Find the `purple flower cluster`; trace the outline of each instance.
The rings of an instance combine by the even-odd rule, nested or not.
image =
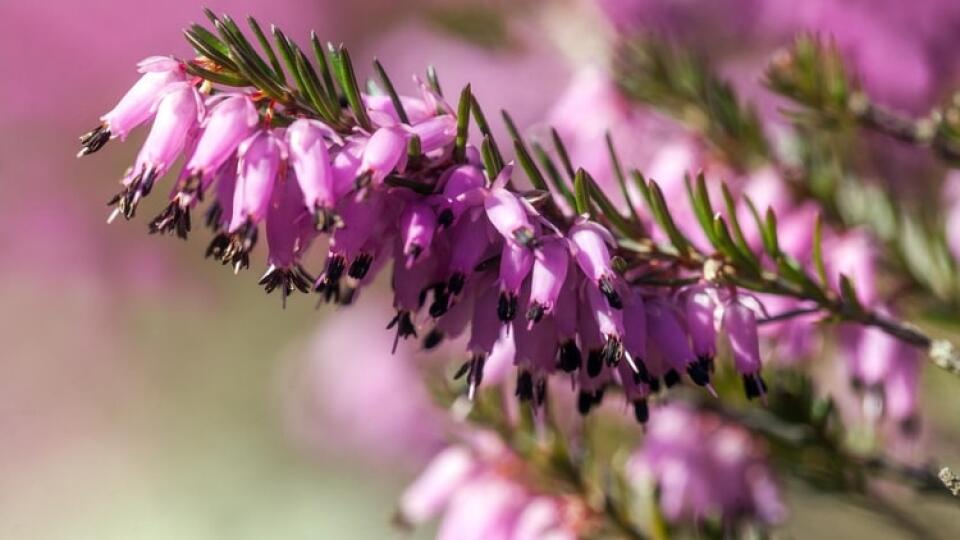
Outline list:
[[[659,489],[659,504],[666,518],[671,521],[685,520],[698,522],[712,518],[723,518],[727,523],[743,519],[754,519],[770,524],[783,521],[786,512],[779,495],[779,491],[766,461],[766,453],[761,443],[744,429],[710,412],[700,412],[679,404],[672,404],[660,408],[650,423],[642,446],[633,457],[628,467],[635,482],[655,486]]]
[[[524,463],[495,436],[484,432],[475,432],[469,438],[469,444],[448,447],[437,455],[401,497],[398,517],[404,523],[416,525],[443,514],[437,539],[486,539],[491,538],[572,540],[579,537],[589,525],[587,507],[574,497],[563,497],[539,492],[525,473]]]
[[[374,128],[339,132],[317,120],[302,117],[255,93],[211,91],[185,79],[178,61],[150,59],[142,65],[149,69],[95,131],[84,138],[84,152],[97,150],[108,136],[121,136],[152,118],[154,123],[134,167],[124,177],[122,190],[112,201],[115,215],[133,216],[138,203],[182,153],[186,163],[170,193],[168,207],[150,223],[150,231],[186,237],[191,228],[190,211],[206,198],[212,199],[206,221],[216,234],[206,253],[238,270],[246,267],[262,226],[266,231],[269,267],[259,282],[268,290],[318,292],[325,301],[348,304],[391,260],[395,315],[389,325],[400,339],[423,335],[425,349],[469,331],[468,360],[457,376],[466,376],[471,397],[482,380],[485,362],[495,348],[513,350],[517,369],[516,396],[539,407],[546,397],[547,377],[558,372],[569,374],[579,387],[578,408],[584,415],[600,403],[608,386],[621,386],[641,423],[648,419],[647,397],[686,379],[709,389],[718,327],[728,334],[736,367],[751,398],[764,394],[755,312],[735,289],[722,289],[703,283],[677,291],[632,286],[614,266],[615,238],[604,226],[581,215],[549,219],[536,205],[539,195],[524,195],[513,187],[512,163],[493,174],[481,165],[480,152],[470,145],[455,153],[457,119],[443,98],[422,83],[420,96],[400,98],[401,112],[387,96],[364,95],[365,106]],[[302,262],[312,242],[322,234],[329,237],[325,267],[316,280],[305,269]]]

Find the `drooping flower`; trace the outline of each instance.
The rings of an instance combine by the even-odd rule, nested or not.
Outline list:
[[[290,165],[295,173],[306,206],[312,214],[317,228],[321,230],[330,230],[336,219],[332,213],[338,198],[335,188],[335,180],[332,162],[329,155],[327,138],[339,139],[338,135],[327,126],[316,120],[298,119],[289,126],[286,133],[290,157]]]
[[[236,271],[249,266],[249,254],[256,242],[258,225],[266,216],[272,198],[274,186],[282,172],[285,174],[286,147],[282,140],[271,131],[265,130],[253,135],[241,144],[239,150],[238,172],[231,216],[226,231],[215,237],[211,244],[210,253],[225,264],[230,264]]]
[[[380,183],[395,169],[402,169],[406,157],[407,143],[407,138],[402,130],[392,127],[382,127],[372,134],[364,147],[362,161],[358,173],[358,178],[368,174],[372,183],[376,185]]]
[[[162,233],[175,233],[179,236],[185,238],[190,229],[189,209],[198,201],[215,178],[221,167],[225,163],[234,155],[242,142],[253,134],[259,121],[259,115],[251,99],[243,95],[214,96],[214,104],[203,122],[201,134],[178,182],[167,208],[149,224],[151,232]]]
[[[155,113],[155,106],[168,85],[185,80],[185,75],[181,61],[168,57],[155,56],[145,59],[138,64],[138,71],[143,74],[140,78],[121,99],[113,109],[101,117],[101,125],[84,135],[80,139],[82,148],[78,154],[79,157],[98,151],[112,138],[124,140],[131,131],[151,118]]]
[[[736,370],[740,373],[743,380],[746,396],[751,399],[763,396],[766,392],[766,384],[760,375],[761,361],[756,317],[753,310],[740,301],[735,299],[724,308],[723,327],[729,340]]]
[[[131,219],[140,200],[151,192],[156,180],[167,172],[187,146],[189,138],[194,135],[204,111],[201,99],[195,88],[187,83],[170,83],[166,87],[158,101],[156,109],[155,120],[133,167],[123,181],[124,187],[108,204],[116,205],[111,221],[117,214],[121,214],[127,219]]]
[[[554,238],[543,241],[534,251],[534,258],[531,276],[531,284],[530,303],[526,315],[531,324],[537,323],[546,315],[552,314],[565,281],[569,264],[570,255],[566,245],[562,240]]]
[[[308,294],[313,287],[314,279],[301,264],[300,260],[316,233],[309,213],[303,202],[303,195],[297,182],[293,177],[279,178],[273,190],[273,201],[267,210],[265,227],[268,247],[268,268],[258,282],[265,287],[267,294],[279,288],[284,306],[287,297],[296,290]]]
[[[617,289],[617,278],[612,268],[609,246],[616,244],[610,232],[595,222],[580,219],[569,231],[568,236],[574,248],[575,259],[586,278],[600,290],[614,309],[622,309],[623,304],[620,294]]]

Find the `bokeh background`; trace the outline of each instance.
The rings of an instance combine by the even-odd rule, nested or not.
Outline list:
[[[136,78],[135,62],[151,54],[190,54],[179,30],[202,17],[197,0],[150,2],[107,0],[29,2],[6,0],[0,3],[0,522],[0,538],[63,539],[282,539],[427,537],[430,531],[402,533],[390,525],[395,498],[439,440],[438,432],[412,434],[379,429],[392,412],[349,407],[352,384],[373,376],[362,364],[351,371],[338,361],[362,356],[351,345],[381,337],[328,309],[315,310],[314,299],[293,298],[286,309],[256,286],[257,268],[237,276],[201,257],[206,239],[199,234],[187,242],[146,236],[146,216],[158,210],[159,198],[148,201],[134,222],[106,225],[106,201],[144,134],[78,162],[76,141]],[[508,108],[522,128],[537,129],[582,64],[603,63],[604,32],[613,31],[590,1],[324,0],[206,1],[205,5],[241,18],[249,13],[303,41],[314,28],[324,39],[346,42],[358,63],[378,55],[402,90],[413,90],[406,76],[435,64],[446,89],[456,89],[469,81],[488,112]],[[870,534],[877,538],[903,537],[873,515],[833,500],[801,494],[792,496],[793,516],[788,529],[798,535]],[[957,458],[958,430],[950,421],[960,410],[954,394],[953,404],[929,408],[940,425],[938,449]],[[412,401],[425,400],[407,373],[377,370],[373,393],[410,392]],[[956,510],[944,504],[923,506],[923,520],[957,525]],[[352,337],[331,350],[322,332]],[[950,387],[930,381],[932,395],[950,397]],[[731,31],[720,37],[735,44],[740,34]],[[322,255],[315,249],[312,269],[320,268]],[[364,305],[370,317],[390,317]]]

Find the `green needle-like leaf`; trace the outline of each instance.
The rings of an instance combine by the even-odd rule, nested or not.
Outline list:
[[[760,266],[755,255],[746,240],[738,219],[736,210],[736,205],[732,195],[730,192],[726,183],[721,183],[721,189],[724,200],[730,227],[732,232],[735,243],[745,259],[749,260],[756,266]]]
[[[443,96],[442,88],[440,84],[436,68],[432,65],[429,65],[427,69],[427,81],[430,86],[431,90],[439,96]]]
[[[470,111],[472,102],[471,95],[471,87],[468,83],[461,91],[457,111],[457,121],[455,141],[453,156],[455,161],[462,163],[466,158],[465,152],[469,133],[468,129],[469,127]]]
[[[581,169],[584,179],[589,189],[589,193],[592,198],[597,204],[602,215],[609,220],[611,224],[625,236],[629,238],[634,236],[636,232],[635,228],[621,215],[619,211],[606,195],[589,173]]]
[[[190,29],[184,30],[184,35],[193,48],[201,55],[213,61],[222,67],[235,72],[237,71],[236,65],[229,56],[229,49],[225,43],[216,36],[201,26],[194,24]]]
[[[555,128],[551,128],[551,136],[554,147],[561,164],[569,177],[573,179],[575,172],[571,160],[559,134]]]
[[[262,49],[267,55],[274,72],[280,82],[286,85],[286,78],[284,72],[272,47],[255,18],[251,16],[247,18],[248,24],[260,43]],[[277,29],[274,27],[275,34]]]
[[[823,287],[829,286],[825,265],[823,258],[822,239],[822,219],[819,212],[815,221],[813,243],[813,258],[818,278]]]
[[[491,156],[494,160],[498,171],[503,168],[505,162],[493,135],[492,131],[478,102],[475,96],[471,94],[471,111],[479,129],[488,141],[490,148]]]
[[[327,101],[336,105],[337,115],[339,118],[340,99],[335,82],[330,69],[326,54],[317,34],[311,31],[311,43],[314,55],[320,67],[320,72],[326,93]]]
[[[586,184],[586,173],[583,169],[579,169],[574,175],[575,210],[578,215],[587,216],[590,214],[589,198],[588,188]]]
[[[373,62],[374,69],[381,83],[389,96],[401,122],[408,125],[410,122],[399,95],[397,93],[393,84],[379,60],[375,58]]]
[[[614,171],[622,196],[630,212],[635,225],[639,227],[642,222],[630,197],[626,183],[626,179],[609,130],[605,135],[606,142],[612,167]]]
[[[373,127],[367,114],[363,103],[354,68],[348,50],[342,46],[334,47],[331,43],[328,47],[330,53],[334,72],[357,122],[363,130],[372,131]]]
[[[189,61],[185,66],[186,71],[192,75],[197,76],[215,83],[236,87],[243,87],[250,86],[250,81],[236,74],[225,72],[213,72]]]
[[[685,185],[689,201],[702,230],[710,241],[712,245],[716,246],[718,242],[716,236],[713,224],[713,216],[710,210],[710,205],[709,198],[705,195],[705,189],[702,193],[699,188],[700,175],[698,178],[696,190],[688,174],[685,177]]]
[[[554,190],[559,193],[566,201],[569,208],[574,208],[575,204],[574,195],[564,178],[560,175],[559,171],[547,152],[540,144],[535,141],[531,143],[532,149],[541,166],[546,173],[546,177],[550,182]]]

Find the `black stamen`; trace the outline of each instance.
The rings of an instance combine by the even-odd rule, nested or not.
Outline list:
[[[386,329],[397,328],[396,335],[393,346],[393,352],[396,352],[397,345],[400,339],[406,339],[410,337],[417,337],[416,329],[411,317],[411,312],[404,310],[398,310],[397,314],[388,324]]]
[[[447,207],[446,209],[442,210],[438,216],[437,215],[438,224],[441,229],[448,227],[453,223],[455,217],[453,211]]]
[[[111,132],[105,125],[101,124],[89,132],[80,137],[81,149],[77,156],[80,157],[97,152],[111,139]]]
[[[561,345],[559,359],[559,369],[567,373],[571,373],[579,369],[582,363],[581,353],[574,340],[569,340]]]
[[[447,291],[446,284],[442,283],[442,282],[433,287],[434,294],[433,299],[428,311],[431,317],[436,318],[440,317],[446,313],[449,307],[449,296],[446,291]]]
[[[455,296],[461,293],[465,284],[466,276],[461,272],[454,272],[450,277],[447,284],[447,287],[451,294]]]
[[[634,416],[637,422],[641,424],[645,424],[649,419],[649,407],[646,399],[638,399],[633,402]]]
[[[667,388],[671,388],[681,382],[680,376],[678,372],[672,369],[664,375],[664,382]]]
[[[650,377],[647,383],[652,393],[656,393],[660,391],[661,387],[661,383],[660,378],[656,377]]]
[[[534,388],[532,375],[527,371],[524,370],[519,372],[516,384],[515,396],[521,401],[529,401],[533,399],[534,395]]]
[[[603,366],[603,359],[602,350],[591,350],[588,354],[586,365],[588,377],[596,377],[601,373]]]
[[[751,400],[758,397],[767,392],[766,384],[760,375],[757,373],[755,374],[746,374],[742,376],[744,387],[746,397]]]
[[[366,275],[370,268],[373,261],[373,256],[366,253],[360,253],[351,264],[348,271],[348,276],[357,280],[362,280]]]
[[[616,367],[619,363],[623,354],[623,350],[622,343],[618,340],[612,337],[608,337],[607,341],[601,352],[605,364],[612,367]]]
[[[268,294],[274,290],[280,288],[283,306],[285,309],[287,297],[295,291],[308,294],[315,279],[299,264],[289,268],[280,268],[273,266],[262,276],[259,282]]]
[[[545,311],[545,307],[539,303],[533,302],[528,309],[526,316],[527,319],[536,323],[540,321],[544,315]]]
[[[190,209],[182,206],[177,199],[168,204],[166,208],[155,218],[149,223],[149,230],[150,234],[173,234],[182,239],[187,239],[189,233],[191,229]]]
[[[612,278],[605,276],[599,280],[598,285],[601,292],[606,298],[610,307],[618,310],[623,308],[623,305],[621,297],[615,289]]]
[[[225,265],[231,265],[236,272],[249,267],[249,256],[257,241],[258,233],[257,227],[253,222],[249,221],[232,233],[220,233],[212,240],[206,251],[206,257],[213,257]]]
[[[422,346],[424,350],[431,350],[435,348],[443,341],[445,337],[443,332],[437,328],[433,328],[424,338],[423,341]]]
[[[589,413],[593,405],[593,396],[587,392],[582,391],[578,394],[577,401],[577,408],[580,415],[585,416]]]
[[[700,386],[706,386],[710,381],[710,373],[705,369],[700,361],[695,361],[687,365],[686,371],[691,380],[696,384]]]
[[[498,317],[503,322],[508,322],[513,320],[516,315],[518,304],[518,297],[514,294],[505,291],[500,294],[498,305]]]

